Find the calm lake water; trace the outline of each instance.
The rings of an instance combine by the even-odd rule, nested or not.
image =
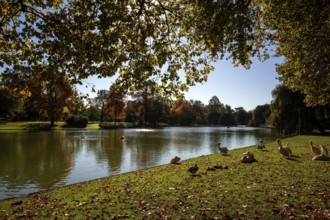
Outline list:
[[[277,139],[274,131],[270,129],[255,128],[221,127],[171,127],[157,129],[130,129],[108,130],[63,130],[43,132],[0,133],[0,200],[11,197],[21,196],[42,190],[122,173],[151,167],[168,163],[175,156],[179,156],[182,160],[218,152],[216,143],[220,142],[230,149],[239,148],[256,144],[261,138],[268,142]],[[119,137],[125,136],[124,141]]]

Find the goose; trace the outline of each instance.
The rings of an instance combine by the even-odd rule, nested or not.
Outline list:
[[[261,150],[265,149],[265,145],[263,140],[261,139],[260,139],[258,144],[257,145],[257,149]]]
[[[287,142],[286,145],[283,146],[283,148],[284,148],[288,151],[291,156],[292,152],[291,148],[289,148],[289,142]]]
[[[316,155],[320,155],[321,154],[321,150],[314,145],[312,141],[312,140],[309,141],[311,149],[315,156]]]
[[[170,163],[173,164],[181,164],[178,162],[182,159],[180,157],[176,156],[173,158],[172,159]]]
[[[199,168],[198,167],[196,163],[195,165],[189,168],[188,171],[190,173],[192,174],[190,175],[195,175],[197,172]]]
[[[282,146],[281,141],[280,139],[277,139],[278,147],[279,145],[278,149],[278,152],[283,156],[287,158],[291,157],[290,156],[290,153],[287,149]]]
[[[319,154],[321,155],[316,155],[316,156],[312,158],[312,160],[321,161],[330,161],[330,157],[328,157],[328,156],[324,154]]]
[[[217,144],[219,151],[223,154],[228,154],[228,150],[229,151],[227,147],[221,147],[221,143],[220,142]]]
[[[244,163],[252,163],[257,161],[252,153],[248,152],[246,152],[245,154],[244,152],[242,159],[241,157],[241,162]]]
[[[327,150],[326,146],[320,145],[321,153],[322,154],[328,156],[328,148]]]

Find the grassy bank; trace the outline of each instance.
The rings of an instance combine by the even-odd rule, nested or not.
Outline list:
[[[8,122],[5,124],[0,124],[0,132],[12,132],[26,130],[48,130],[47,128],[49,127],[50,123],[51,122],[44,122],[40,121],[32,122],[28,121],[30,122]],[[86,129],[100,129],[98,121],[97,123],[88,123]],[[62,129],[62,127],[64,124],[64,122],[56,122],[55,127],[51,128],[52,129]]]
[[[216,154],[195,158],[184,161],[179,165],[165,165],[153,168],[91,181],[55,189],[45,193],[32,194],[26,197],[0,201],[0,219],[32,218],[37,219],[166,219],[330,219],[330,175],[329,170],[330,162],[312,161],[313,155],[309,147],[308,140],[313,140],[317,145],[322,144],[330,146],[330,137],[321,136],[297,136],[283,140],[283,143],[289,142],[294,154],[300,157],[295,160],[288,160],[281,157],[277,151],[277,144],[273,142],[266,144],[266,151],[259,151],[254,147],[232,150],[228,156]],[[253,153],[258,161],[252,164],[243,164],[239,162],[242,154],[248,150]],[[199,166],[199,176],[192,176],[187,173],[188,168],[195,164]],[[207,171],[207,168],[216,165],[226,165],[229,169],[218,169],[214,171]]]

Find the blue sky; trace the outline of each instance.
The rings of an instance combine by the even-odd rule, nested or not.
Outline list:
[[[258,105],[262,105],[270,102],[272,99],[271,91],[279,84],[278,77],[275,64],[283,61],[275,58],[271,58],[263,62],[257,60],[259,59],[254,59],[250,69],[246,69],[242,67],[234,67],[230,61],[218,61],[215,65],[215,71],[211,73],[207,82],[194,88],[192,87],[186,97],[188,99],[197,99],[207,104],[210,99],[213,95],[217,96],[222,103],[230,105],[232,108],[239,107],[244,107],[245,110],[253,110]]]
[[[276,67],[275,64],[283,61],[278,58],[271,58],[263,62],[257,60],[259,59],[254,59],[250,69],[247,70],[242,67],[234,67],[231,61],[222,60],[215,63],[215,70],[210,74],[207,82],[190,88],[189,92],[186,95],[186,99],[200,100],[207,105],[212,96],[217,96],[222,103],[225,104],[230,105],[233,109],[237,107],[242,107],[247,111],[252,110],[257,106],[272,102],[272,98],[271,91],[280,83],[277,79]],[[90,83],[94,84],[96,90],[107,89],[107,91],[114,80],[113,78],[107,78],[97,79],[97,77],[91,77],[86,80]],[[91,87],[86,88],[85,86],[77,86],[78,91],[89,94],[90,97],[95,97],[96,94],[91,92]]]

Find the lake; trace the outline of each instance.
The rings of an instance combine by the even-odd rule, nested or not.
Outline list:
[[[239,127],[169,127],[153,129],[146,128],[128,129],[106,130],[58,130],[43,132],[0,133],[0,199],[21,196],[38,191],[113,175],[143,169],[168,163],[175,156],[179,156],[182,160],[219,152],[216,144],[220,142],[230,149],[240,148],[257,144],[259,139],[263,139],[267,142],[274,141],[277,137],[274,130],[261,128]]]

